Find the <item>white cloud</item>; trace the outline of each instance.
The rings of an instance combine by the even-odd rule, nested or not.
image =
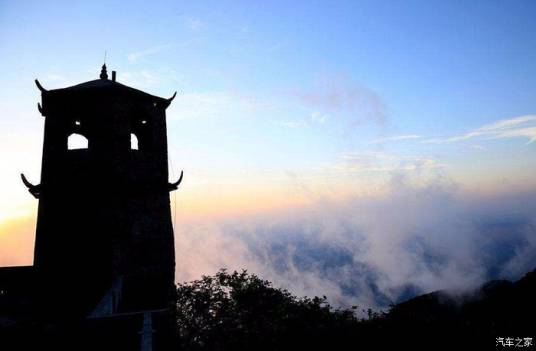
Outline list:
[[[345,77],[330,77],[320,82],[314,89],[306,91],[299,91],[294,94],[301,102],[316,109],[319,114],[329,114],[331,118],[336,118],[345,122],[348,127],[355,127],[366,122],[371,122],[383,125],[386,120],[386,109],[381,99],[377,93],[352,81]]]
[[[184,20],[184,22],[187,28],[193,31],[198,31],[206,27],[206,23],[201,20],[197,18],[190,17],[186,17]]]
[[[218,92],[190,93],[178,95],[169,109],[168,116],[177,119],[194,118],[225,117],[234,116],[238,116],[255,112],[258,108],[268,108],[268,104],[254,97],[220,91]]]
[[[213,273],[224,266],[233,269],[245,268],[299,295],[327,295],[331,302],[339,306],[385,307],[388,303],[408,297],[407,288],[415,294],[440,289],[462,289],[474,287],[490,279],[505,278],[514,279],[536,266],[535,247],[535,223],[536,205],[534,193],[487,196],[464,193],[454,184],[438,179],[423,186],[414,186],[404,177],[393,177],[390,192],[382,196],[351,197],[343,201],[332,201],[318,197],[311,206],[225,220],[179,225],[181,232],[177,236],[177,276],[180,281]]]
[[[276,122],[277,125],[286,128],[296,129],[301,128],[309,128],[315,125],[320,125],[325,123],[328,117],[327,115],[315,111],[310,114],[310,118],[308,119],[293,121],[280,121]]]
[[[127,85],[140,89],[149,87],[157,85],[162,82],[162,77],[155,72],[148,70],[142,70],[138,71],[126,71],[121,73],[120,77],[118,77],[118,81]]]
[[[536,115],[526,115],[522,116],[500,120],[490,124],[488,124],[469,132],[461,135],[445,138],[437,138],[424,140],[423,143],[438,143],[436,144],[464,141],[477,138],[490,139],[494,139],[520,137],[525,137],[529,139],[528,143],[536,142]]]
[[[371,143],[382,143],[394,141],[408,140],[413,139],[418,139],[422,137],[419,135],[412,134],[410,135],[399,135],[381,138],[375,140]]]
[[[147,89],[148,92],[155,95],[165,97],[170,97],[174,92],[170,89],[162,92],[162,86],[176,86],[181,83],[181,76],[174,70],[166,67],[162,67],[155,70],[148,69],[120,71],[117,77],[117,81],[137,89],[143,90]],[[149,90],[160,90],[161,95],[157,92],[152,92]]]
[[[526,143],[528,144],[532,143],[536,141],[536,126],[534,127],[521,128],[506,130],[495,136],[493,137],[496,138],[521,137],[525,137],[529,139],[530,140]]]
[[[309,124],[307,122],[303,121],[280,121],[276,122],[277,125],[286,128],[294,129],[301,128],[309,128]]]
[[[483,146],[478,144],[473,144],[475,145],[471,145],[471,149],[472,148],[476,150],[479,150],[484,151],[488,149],[484,147]]]
[[[147,56],[156,54],[169,48],[173,46],[172,44],[165,44],[163,45],[159,45],[151,47],[150,48],[129,54],[127,58],[129,62],[133,63],[137,62],[140,58]]]
[[[429,169],[440,168],[444,166],[434,158],[427,156],[403,156],[381,152],[360,152],[358,153],[349,153],[340,156],[340,162],[327,167],[326,169],[338,172],[349,173],[374,172],[414,171]]]
[[[501,120],[484,126],[479,129],[481,130],[488,130],[490,131],[507,129],[527,122],[536,121],[536,115],[524,115],[526,116],[521,116],[508,119]]]
[[[327,115],[314,111],[316,112],[312,112],[310,118],[313,123],[318,123],[323,124],[327,119]]]

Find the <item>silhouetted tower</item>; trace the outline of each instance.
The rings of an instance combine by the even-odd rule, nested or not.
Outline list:
[[[22,174],[23,180],[33,195],[39,199],[34,261],[37,273],[41,277],[39,290],[47,311],[71,314],[94,314],[98,315],[164,308],[170,303],[174,288],[174,242],[170,208],[169,191],[176,189],[179,183],[168,183],[168,159],[165,111],[175,96],[166,100],[115,82],[115,71],[110,81],[104,64],[99,79],[62,89],[46,90],[35,80],[42,94],[42,105],[38,104],[39,110],[45,118],[41,184],[33,186]]]

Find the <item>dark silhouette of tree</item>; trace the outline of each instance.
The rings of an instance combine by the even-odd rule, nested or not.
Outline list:
[[[376,350],[408,348],[412,350],[477,349],[494,349],[501,338],[536,342],[536,331],[533,320],[536,310],[536,271],[530,273],[515,283],[504,281],[492,281],[473,291],[460,295],[454,295],[441,291],[419,296],[400,304],[394,305],[386,312],[364,311],[368,318],[361,319],[355,316],[354,309],[334,309],[328,304],[326,297],[298,298],[286,290],[274,288],[271,283],[245,271],[229,273],[223,270],[212,276],[205,276],[200,280],[178,285],[176,315],[179,350],[336,350],[341,349],[364,350]]]
[[[272,350],[315,348],[321,345],[332,346],[355,329],[359,322],[352,310],[334,309],[328,304],[325,297],[297,298],[286,290],[274,288],[271,283],[245,271],[229,273],[222,269],[215,276],[205,276],[201,279],[187,284],[179,284],[177,291],[177,328],[179,336],[179,343],[182,349],[195,350]]]

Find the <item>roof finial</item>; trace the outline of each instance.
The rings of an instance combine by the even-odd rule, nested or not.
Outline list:
[[[106,64],[103,64],[102,69],[101,67],[100,79],[108,79],[107,68],[106,69]]]

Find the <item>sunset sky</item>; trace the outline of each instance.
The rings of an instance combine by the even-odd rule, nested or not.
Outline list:
[[[398,288],[408,281],[421,290],[472,285],[463,279],[483,280],[492,277],[515,275],[536,264],[536,257],[519,255],[536,242],[536,5],[535,1],[261,1],[191,1],[0,1],[0,190],[0,265],[31,264],[37,203],[20,183],[20,171],[37,184],[40,176],[43,120],[36,108],[41,96],[33,81],[37,77],[46,89],[61,88],[97,78],[105,56],[109,70],[117,70],[117,81],[165,98],[179,91],[167,114],[170,166],[174,177],[184,169],[185,181],[172,197],[177,243],[177,280],[193,279],[222,267],[251,269],[299,293],[330,293],[343,304],[353,299],[381,305],[357,277],[364,272],[347,272],[362,264],[392,300],[401,296]],[[500,262],[473,259],[483,238],[489,245],[489,257],[509,237],[512,254]],[[319,267],[334,264],[331,274],[339,279],[324,279]],[[429,263],[428,256],[441,257],[439,268]],[[341,280],[357,282],[350,288],[338,284]],[[349,257],[351,264],[341,264],[341,257]],[[467,265],[450,264],[468,259]]]

